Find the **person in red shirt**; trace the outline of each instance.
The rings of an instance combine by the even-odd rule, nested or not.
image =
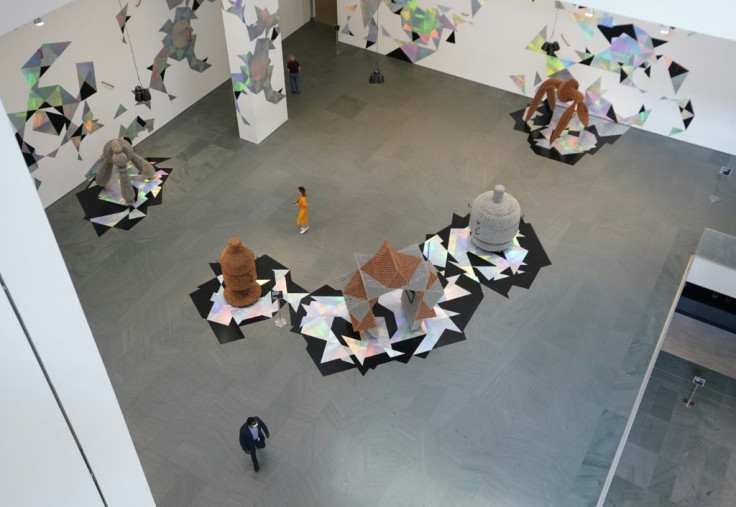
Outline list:
[[[300,72],[301,68],[300,64],[296,59],[294,55],[290,55],[288,60],[287,67],[289,72],[289,76],[290,86],[292,94],[298,94],[301,92],[300,83]]]

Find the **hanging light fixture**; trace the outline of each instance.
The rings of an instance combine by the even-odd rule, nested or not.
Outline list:
[[[369,83],[374,84],[380,84],[384,83],[385,79],[379,68],[379,61],[378,44],[380,35],[379,24],[379,13],[381,2],[378,2],[378,6],[376,12],[376,24],[377,28],[376,33],[375,49],[376,57],[374,70],[372,72],[369,77]]]
[[[556,56],[555,52],[560,49],[559,43],[553,40],[555,34],[557,21],[560,8],[558,2],[555,2],[556,10],[555,18],[552,32],[548,40],[542,45],[541,49],[549,56]]]
[[[135,100],[137,104],[145,104],[151,100],[151,96],[150,89],[143,87],[138,70],[137,64],[134,53],[132,40],[130,36],[127,22],[124,26],[125,34],[127,37],[128,42],[138,83],[133,90]],[[123,8],[120,0],[118,0],[121,10]],[[150,104],[146,104],[150,107]]]
[[[385,79],[383,75],[378,67],[377,63],[376,66],[369,77],[369,83],[374,84],[380,84],[384,83]]]

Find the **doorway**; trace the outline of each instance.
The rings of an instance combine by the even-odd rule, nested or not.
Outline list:
[[[333,25],[337,24],[337,0],[314,0],[314,10],[315,8],[314,18],[317,22],[329,25]]]

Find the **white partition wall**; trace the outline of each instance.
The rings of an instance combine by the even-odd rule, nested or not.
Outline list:
[[[736,299],[736,237],[721,232],[706,228],[702,236],[690,269],[687,274],[687,281],[694,284]]]
[[[154,506],[153,500],[121,411],[47,218],[16,143],[9,122],[0,120],[0,152],[2,156],[4,197],[0,201],[0,273],[19,315],[47,373],[109,507]],[[44,392],[40,383],[38,366],[29,361],[27,350],[23,351],[17,327],[6,328],[7,318],[3,317],[1,334],[3,344],[13,347],[24,354],[24,364],[19,360],[2,373],[14,376],[2,382],[3,403],[3,438],[2,467],[31,467],[30,459],[41,458],[36,474],[28,476],[28,487],[44,488],[44,471],[49,473],[50,487],[72,488],[80,501],[69,505],[84,507],[98,503],[87,503],[90,482],[82,479],[79,470],[80,456],[72,457],[69,435],[62,436],[52,445],[43,447],[46,438],[62,431],[58,411],[54,413],[49,391]],[[0,488],[0,505],[19,505],[2,497],[16,491],[12,488]],[[60,485],[58,474],[66,474],[68,466],[68,484]],[[34,503],[29,505],[62,505],[55,501]],[[49,423],[49,435],[44,435],[45,423]],[[3,349],[3,361],[11,359]],[[4,481],[16,476],[2,474]],[[13,440],[12,445],[20,448],[8,447],[7,440]],[[0,104],[0,116],[7,114]]]
[[[103,503],[65,420],[4,291],[0,287],[0,345],[2,349],[0,356],[0,397],[3,407],[3,415],[0,419],[0,432],[3,436],[3,449],[0,453],[0,504],[15,507],[56,506],[60,507],[99,506]]]
[[[286,38],[310,20],[311,16],[311,0],[282,0],[278,2],[279,10],[279,17],[281,29],[281,34],[282,38]]]
[[[240,138],[258,144],[287,120],[287,111],[279,7],[277,0],[239,1],[222,0],[223,9],[222,14],[234,95],[236,113]]]

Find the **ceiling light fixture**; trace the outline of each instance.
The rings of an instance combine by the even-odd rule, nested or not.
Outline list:
[[[35,18],[33,22],[35,26],[42,26],[44,23],[44,21],[40,18]]]
[[[593,9],[587,9],[585,13],[585,16],[589,18],[593,17],[595,13],[595,10]]]
[[[672,27],[664,25],[661,25],[660,28],[660,33],[664,35],[668,35],[669,34]]]

